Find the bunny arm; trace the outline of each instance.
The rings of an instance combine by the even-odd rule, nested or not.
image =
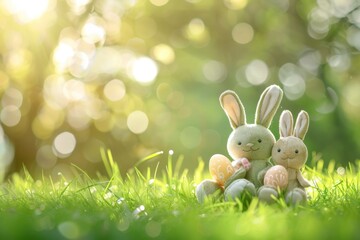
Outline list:
[[[224,187],[227,188],[234,180],[238,179],[245,178],[247,171],[245,170],[246,169],[242,167],[236,171],[232,176],[230,176],[224,184]]]
[[[297,179],[302,187],[307,188],[305,187],[310,187],[311,185],[309,181],[302,176],[304,175],[302,175],[300,170],[297,170],[297,174],[296,175]]]
[[[273,165],[269,162],[266,163],[268,163],[266,167],[267,168],[265,168],[259,172],[257,177],[259,182],[263,183],[264,182],[264,178],[266,173],[272,166]]]

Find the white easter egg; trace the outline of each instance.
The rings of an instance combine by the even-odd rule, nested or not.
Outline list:
[[[231,163],[225,156],[217,154],[217,155],[212,156],[209,162],[209,170],[211,175],[216,182],[221,186],[223,186],[227,179],[234,174],[235,170]]]
[[[283,190],[287,187],[288,181],[288,173],[284,166],[278,165],[275,166],[271,167],[266,173],[264,179],[264,185],[276,188],[281,188],[279,189]]]

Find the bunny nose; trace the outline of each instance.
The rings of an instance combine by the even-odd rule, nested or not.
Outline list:
[[[255,145],[252,143],[247,143],[246,145],[247,147],[251,147]]]

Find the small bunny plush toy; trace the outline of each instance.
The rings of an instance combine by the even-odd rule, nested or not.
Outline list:
[[[246,119],[245,110],[241,101],[235,92],[228,90],[222,93],[220,97],[220,103],[228,118],[231,126],[233,130],[228,139],[227,148],[230,155],[234,161],[232,162],[226,157],[220,154],[213,155],[209,162],[210,172],[213,178],[212,180],[208,179],[201,182],[194,191],[199,202],[203,202],[206,197],[212,195],[216,192],[222,194],[223,190],[225,200],[229,200],[239,198],[244,194],[255,195],[258,188],[263,185],[263,178],[267,169],[271,166],[269,160],[273,146],[275,142],[275,137],[269,129],[272,120],[280,104],[283,94],[282,90],[277,85],[272,85],[265,89],[261,96],[257,106],[254,124],[247,124]]]
[[[302,176],[301,169],[307,160],[308,154],[307,148],[303,141],[309,126],[309,116],[306,111],[301,111],[298,115],[295,125],[295,129],[293,129],[293,117],[290,111],[286,110],[281,113],[279,131],[280,129],[280,138],[274,145],[272,152],[272,159],[275,164],[283,166],[286,170],[288,179],[287,186],[285,189],[285,199],[287,203],[293,205],[306,203],[307,199],[305,188],[310,186],[310,183]],[[271,168],[264,177],[265,185],[259,189],[259,199],[266,202],[270,203],[274,201],[274,197],[278,197],[278,191],[275,190],[280,188],[281,182],[268,181],[268,179],[281,179],[273,175],[276,174],[281,174],[281,172],[273,172]],[[278,167],[277,165],[272,168]]]

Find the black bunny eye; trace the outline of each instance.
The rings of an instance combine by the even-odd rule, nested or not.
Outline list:
[[[263,141],[260,139],[257,140],[259,144],[260,143]]]
[[[278,147],[277,152],[279,152],[280,154],[281,150],[280,147],[279,149]]]
[[[295,153],[298,154],[300,152],[297,150],[295,150]]]
[[[238,144],[239,145],[243,144],[239,141]]]

